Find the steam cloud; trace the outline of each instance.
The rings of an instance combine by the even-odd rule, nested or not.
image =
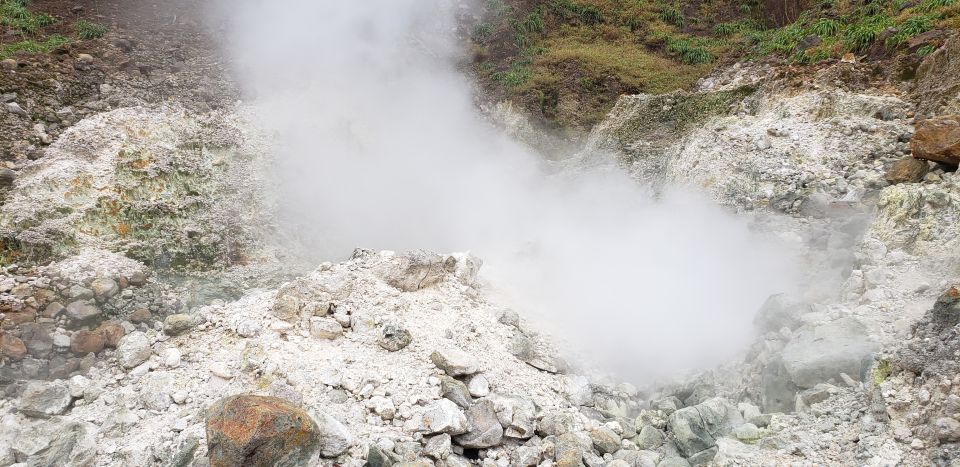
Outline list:
[[[264,125],[276,132],[281,143],[277,170],[282,187],[281,199],[290,223],[319,259],[337,260],[358,247],[401,250],[423,248],[439,252],[470,251],[485,260],[483,275],[512,298],[521,313],[545,323],[626,377],[643,382],[668,372],[718,363],[743,347],[751,335],[751,317],[766,297],[790,283],[790,269],[779,251],[720,208],[694,194],[672,190],[655,200],[616,168],[599,167],[549,172],[542,165],[542,159],[501,134],[478,115],[469,81],[455,66],[461,55],[454,15],[470,6],[448,0],[280,1],[243,0],[224,3],[218,13],[228,21],[225,43],[242,85],[254,98]]]

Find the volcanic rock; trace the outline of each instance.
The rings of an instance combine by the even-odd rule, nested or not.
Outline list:
[[[960,115],[944,115],[923,120],[917,123],[915,131],[910,143],[914,158],[944,163],[949,165],[956,166],[960,163]]]
[[[208,410],[206,416],[206,429],[209,459],[211,467],[246,466],[287,466],[292,467],[308,464],[320,449],[320,436],[318,426],[303,409],[281,399],[265,396],[237,395],[218,400]]]

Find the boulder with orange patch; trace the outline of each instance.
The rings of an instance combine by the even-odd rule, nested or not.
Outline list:
[[[296,466],[305,465],[319,456],[320,440],[318,426],[303,409],[285,400],[273,397],[249,395],[237,395],[218,400],[207,410],[206,423],[208,453],[211,467],[244,466],[254,467],[265,466]]]

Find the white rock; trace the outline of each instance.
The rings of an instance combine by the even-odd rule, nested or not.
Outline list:
[[[149,359],[152,354],[149,338],[142,331],[135,331],[124,336],[121,340],[118,346],[117,351],[118,358],[122,366],[129,369],[137,366]]]
[[[457,435],[465,433],[470,429],[470,425],[467,421],[467,417],[450,399],[441,399],[426,407],[423,412],[423,430],[429,433],[446,433],[450,435]]]
[[[170,368],[178,368],[181,363],[181,352],[176,348],[171,347],[164,350],[164,365]]]
[[[459,349],[453,348],[434,351],[431,355],[431,361],[439,368],[443,370],[450,376],[462,376],[474,374],[479,371],[479,364],[474,357]]]
[[[315,413],[315,418],[319,427],[320,447],[321,455],[325,457],[335,457],[345,452],[356,443],[355,437],[350,432],[343,424],[334,418],[324,413]]]
[[[69,378],[67,382],[70,390],[70,395],[75,398],[79,398],[84,396],[84,392],[88,389],[91,384],[91,380],[83,375],[76,375],[70,378]]]
[[[216,377],[228,380],[234,377],[233,371],[231,369],[226,363],[222,362],[215,362],[210,365],[209,370]]]
[[[315,338],[320,339],[335,340],[343,334],[343,326],[334,319],[323,317],[314,317],[310,319],[310,335]]]
[[[490,391],[489,384],[485,376],[481,375],[475,375],[470,381],[468,385],[468,390],[472,396],[480,398],[489,395]]]

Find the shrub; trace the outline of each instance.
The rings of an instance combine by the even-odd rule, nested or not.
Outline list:
[[[892,26],[893,22],[890,18],[884,15],[878,15],[869,17],[849,27],[846,33],[845,42],[848,49],[852,51],[861,51],[865,49],[874,42],[879,35],[887,28]]]
[[[703,64],[712,62],[715,58],[703,45],[695,43],[692,40],[683,38],[679,39],[668,37],[666,41],[668,51],[679,56],[682,62],[689,64]]]
[[[908,18],[898,26],[897,33],[889,37],[886,41],[886,45],[892,48],[896,47],[914,37],[918,35],[933,29],[935,22],[939,19],[939,15],[927,15],[915,16]]]
[[[821,37],[821,38],[835,36],[840,32],[841,26],[839,22],[835,20],[826,18],[822,18],[813,23],[810,29],[811,32]]]
[[[679,28],[683,28],[685,24],[685,18],[680,10],[673,6],[663,5],[660,10],[659,15],[660,19],[666,23],[671,24]]]
[[[75,24],[77,35],[80,39],[88,40],[102,37],[106,33],[108,29],[106,26],[80,19]]]

